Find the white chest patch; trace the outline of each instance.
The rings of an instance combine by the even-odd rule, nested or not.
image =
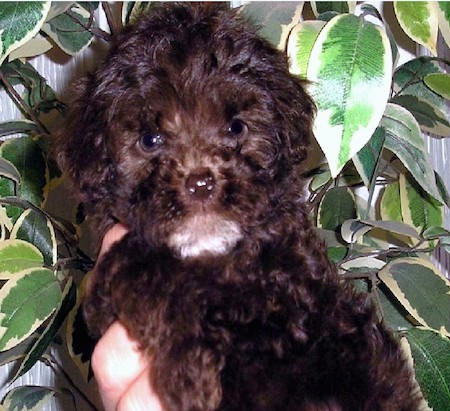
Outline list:
[[[242,237],[242,232],[239,225],[236,222],[224,219],[216,214],[206,214],[204,215],[196,215],[190,218],[177,228],[174,233],[170,236],[168,245],[173,249],[178,252],[183,259],[191,257],[197,257],[206,254],[210,254],[217,255],[224,254],[231,250]]]

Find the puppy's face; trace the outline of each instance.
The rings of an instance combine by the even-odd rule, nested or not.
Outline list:
[[[312,104],[299,81],[289,76],[285,59],[244,26],[237,27],[233,19],[226,14],[207,16],[198,24],[188,12],[182,17],[184,30],[159,26],[156,31],[154,19],[124,34],[107,62],[86,84],[84,94],[90,102],[90,112],[95,114],[95,124],[88,126],[87,135],[92,134],[95,142],[92,146],[103,150],[96,161],[103,161],[108,174],[98,166],[92,178],[103,181],[114,204],[110,213],[153,244],[167,246],[183,258],[228,253],[245,236],[274,217],[285,197],[294,165],[303,155],[311,125]],[[152,25],[152,31],[160,34],[161,38],[149,40],[148,27]]]

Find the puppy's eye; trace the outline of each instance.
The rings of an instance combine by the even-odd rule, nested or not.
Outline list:
[[[141,147],[144,151],[151,151],[164,143],[164,138],[161,134],[157,133],[153,134],[154,133],[143,133],[140,137],[139,143]]]
[[[237,137],[244,135],[248,131],[247,126],[242,120],[234,118],[231,122],[228,129],[228,133],[232,136]]]

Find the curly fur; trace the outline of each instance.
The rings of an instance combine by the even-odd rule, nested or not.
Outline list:
[[[301,166],[311,134],[314,106],[303,81],[289,74],[286,58],[258,36],[253,28],[234,12],[219,4],[160,4],[120,34],[103,65],[79,83],[69,118],[68,135],[60,144],[60,161],[74,182],[78,194],[101,237],[116,220],[124,223],[131,231],[101,260],[90,285],[84,309],[89,330],[98,338],[114,320],[120,320],[153,360],[150,379],[167,411],[250,410],[342,411],[417,410],[419,401],[411,373],[393,336],[377,318],[369,298],[341,282],[327,258],[325,248],[314,232],[305,211],[302,196]],[[188,190],[188,178],[206,174],[214,184],[212,191],[197,197]],[[145,137],[156,137],[154,146],[145,146]]]

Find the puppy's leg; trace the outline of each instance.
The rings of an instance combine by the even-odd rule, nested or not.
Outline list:
[[[155,390],[160,396],[166,411],[212,411],[217,409],[222,399],[222,391],[219,372],[222,366],[220,356],[209,349],[204,347],[202,343],[186,339],[177,343],[163,344],[155,355],[152,371],[151,379],[154,383]]]

